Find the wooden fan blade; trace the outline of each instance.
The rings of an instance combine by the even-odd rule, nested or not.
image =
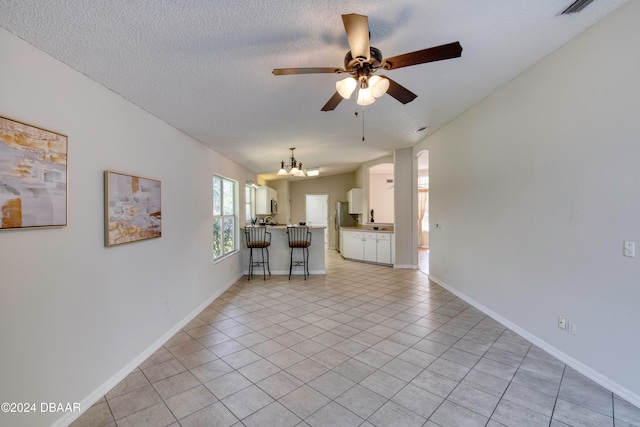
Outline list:
[[[381,76],[382,78],[386,78],[390,84],[388,89],[386,93],[393,97],[401,103],[406,104],[414,100],[418,96],[407,89],[403,86],[399,84],[385,76]]]
[[[320,67],[316,67],[314,68],[285,68],[275,69],[271,72],[275,75],[288,75],[305,74],[328,73],[341,73],[346,71],[342,68]]]
[[[461,56],[462,48],[459,42],[455,42],[408,53],[385,59],[382,64],[382,68],[389,70],[420,64],[459,57]]]
[[[369,34],[368,17],[366,16],[355,14],[347,14],[342,16],[345,29],[352,56],[354,59],[363,58],[369,61],[370,57],[370,41]]]
[[[336,91],[335,93],[329,100],[322,108],[321,111],[333,111],[342,100],[343,99],[341,95]]]

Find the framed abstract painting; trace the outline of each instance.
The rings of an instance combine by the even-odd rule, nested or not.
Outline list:
[[[161,184],[159,180],[131,175],[110,171],[104,171],[105,195],[105,243],[107,247],[149,239],[161,237],[162,230],[161,217]]]
[[[0,230],[67,226],[67,199],[68,195],[67,174],[67,160],[68,138],[64,135],[0,116]]]

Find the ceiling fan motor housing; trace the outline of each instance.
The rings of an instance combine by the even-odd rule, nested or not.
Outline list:
[[[379,68],[383,59],[381,51],[378,48],[370,46],[370,58],[368,62],[364,57],[353,58],[351,51],[348,51],[344,58],[344,62],[345,70],[350,73],[354,75],[358,73],[357,69],[364,66],[364,64],[367,64],[369,69],[375,69]]]

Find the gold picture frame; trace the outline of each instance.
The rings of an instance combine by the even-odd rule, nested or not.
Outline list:
[[[107,247],[161,237],[162,233],[161,206],[161,181],[156,179],[148,178],[106,170],[104,174],[105,198],[105,246]]]
[[[62,134],[4,117],[0,117],[0,230],[63,227],[67,225],[68,211],[68,182],[67,165],[68,137]]]

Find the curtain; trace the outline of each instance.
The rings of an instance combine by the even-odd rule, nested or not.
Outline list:
[[[418,192],[419,197],[418,204],[419,211],[418,214],[418,218],[419,246],[424,246],[423,229],[423,220],[426,213],[427,202],[428,198],[428,189],[419,189]]]

